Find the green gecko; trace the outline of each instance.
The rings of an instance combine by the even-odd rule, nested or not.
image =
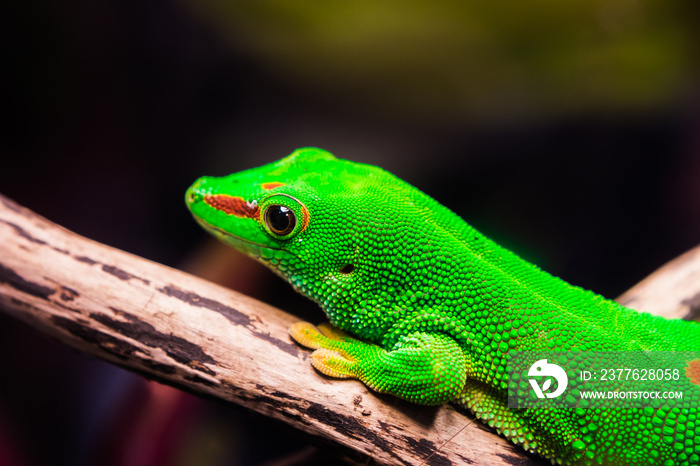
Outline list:
[[[514,443],[557,464],[700,464],[700,394],[698,361],[691,361],[671,387],[685,392],[682,400],[674,405],[659,401],[643,407],[580,404],[512,409],[508,406],[508,361],[515,353],[526,351],[558,351],[572,354],[585,351],[700,351],[700,326],[693,322],[665,319],[638,312],[555,278],[488,239],[443,205],[379,167],[342,160],[321,149],[303,148],[276,162],[225,177],[200,177],[187,191],[186,202],[195,219],[211,234],[262,262],[323,308],[332,325],[297,323],[290,329],[291,337],[301,345],[315,349],[311,357],[314,368],[331,377],[359,379],[374,390],[428,406],[451,402],[466,408]]]

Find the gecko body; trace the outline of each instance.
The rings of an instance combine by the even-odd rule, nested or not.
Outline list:
[[[631,357],[630,364],[658,353],[682,354],[700,350],[700,326],[693,322],[669,320],[632,310],[550,275],[493,242],[429,196],[378,167],[339,159],[322,149],[304,148],[277,162],[227,176],[201,178],[187,191],[186,203],[197,221],[215,236],[265,264],[322,307],[332,325],[295,324],[289,332],[299,344],[315,349],[311,357],[314,368],[331,377],[357,378],[376,391],[388,393],[419,404],[434,405],[449,402],[465,407],[513,442],[558,464],[674,465],[700,463],[700,392],[697,361],[682,361],[662,387],[683,393],[683,400],[655,400],[644,404],[616,403],[575,398],[586,385],[570,383],[576,391],[561,397],[569,404],[534,405],[517,409],[508,406],[510,363],[520,353],[549,351],[564,355],[580,355],[577,362],[550,359],[531,371],[557,362],[571,379],[577,372],[598,367],[595,354],[622,354]],[[651,382],[627,381],[627,389],[636,383],[635,390],[658,387]],[[551,382],[542,382],[540,391],[546,391]]]

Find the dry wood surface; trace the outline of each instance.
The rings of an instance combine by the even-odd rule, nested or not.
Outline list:
[[[62,228],[0,195],[0,310],[80,350],[178,388],[235,403],[319,437],[336,446],[340,453],[358,462],[416,465],[426,464],[529,465],[545,463],[515,447],[479,422],[448,405],[437,408],[418,407],[392,397],[374,394],[357,381],[330,379],[315,372],[308,361],[308,352],[293,344],[286,330],[298,318],[240,294],[185,273],[90,240]],[[663,267],[620,298],[630,306],[669,316],[695,316],[700,306],[700,247]]]

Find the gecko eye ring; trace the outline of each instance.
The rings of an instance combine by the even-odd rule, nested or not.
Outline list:
[[[285,236],[292,232],[296,225],[296,217],[293,211],[287,207],[280,205],[271,205],[265,210],[264,219],[266,225],[273,234],[280,236]]]

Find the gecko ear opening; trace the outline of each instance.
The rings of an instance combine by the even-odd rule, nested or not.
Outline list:
[[[353,272],[355,267],[354,268],[354,264],[351,263],[346,265],[340,269],[340,273],[347,275]]]

